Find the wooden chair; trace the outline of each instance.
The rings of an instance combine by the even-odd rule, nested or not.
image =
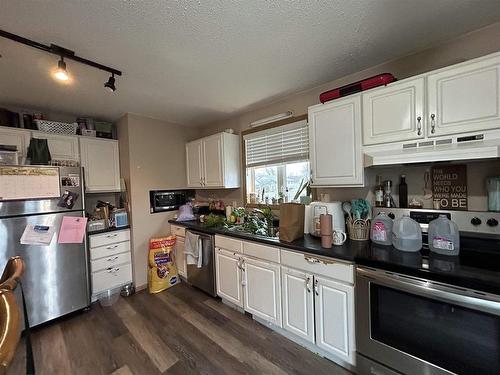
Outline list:
[[[19,342],[21,333],[21,311],[13,291],[16,289],[25,270],[25,264],[21,257],[16,256],[10,258],[0,279],[0,374],[5,374],[9,365],[12,360]],[[29,343],[30,349],[31,351],[31,343]],[[29,331],[29,325],[27,331]]]

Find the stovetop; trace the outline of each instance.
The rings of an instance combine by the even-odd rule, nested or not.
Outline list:
[[[373,243],[357,253],[355,260],[357,264],[399,273],[495,294],[500,295],[500,226],[489,226],[486,222],[491,219],[500,221],[500,213],[453,211],[440,211],[374,208],[373,217],[380,211],[393,213],[395,217],[400,217],[404,214],[409,215],[410,211],[417,212],[422,221],[423,241],[424,245],[423,249],[415,253],[399,251],[391,246],[381,246]],[[446,256],[430,252],[427,246],[427,224],[439,211],[448,214],[457,224],[461,230],[460,243],[460,254],[456,256]],[[482,222],[479,224],[472,218],[479,218]]]

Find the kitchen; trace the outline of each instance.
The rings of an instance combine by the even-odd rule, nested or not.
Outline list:
[[[412,4],[393,10],[393,25],[380,25],[380,4],[359,2],[355,5],[318,4],[305,10],[282,5],[292,18],[272,31],[266,17],[250,20],[240,15],[234,4],[225,4],[224,12],[214,4],[167,8],[160,5],[96,5],[99,15],[79,4],[7,5],[1,29],[49,47],[52,42],[79,51],[74,54],[104,65],[105,74],[68,56],[36,49],[4,36],[0,38],[2,86],[0,102],[8,115],[0,128],[0,145],[16,146],[20,167],[24,166],[32,139],[46,139],[52,160],[65,163],[41,167],[58,169],[60,184],[51,186],[61,194],[76,187],[78,216],[88,216],[89,223],[124,221],[111,231],[86,232],[81,243],[65,245],[84,256],[83,303],[65,313],[35,321],[31,334],[36,371],[58,373],[224,373],[233,371],[243,373],[392,373],[498,373],[499,238],[496,177],[500,169],[499,116],[500,10],[494,2],[484,1],[480,10],[467,0],[455,6],[440,0],[418,17]],[[157,294],[148,294],[148,251],[151,239],[175,235],[175,266],[182,281]],[[327,58],[311,46],[285,59],[262,38],[262,47],[276,59],[270,66],[260,54],[251,31],[259,25],[258,35],[268,32],[319,40],[333,52]],[[369,241],[380,210],[393,216],[383,238],[387,241],[407,213],[422,244],[416,253]],[[228,61],[216,31],[206,24],[192,24],[217,11],[241,43],[231,54],[248,58],[242,66],[249,70],[243,86],[234,83],[237,58],[224,73],[220,68]],[[426,247],[432,234],[431,222],[439,211],[458,226],[460,244],[450,241],[458,255],[440,255]],[[339,17],[345,11],[354,27],[331,26],[354,46],[327,41],[306,18]],[[24,278],[34,275],[29,255],[39,250],[65,254],[57,232],[48,246],[20,244],[24,229],[11,234],[27,265]],[[58,134],[23,126],[25,114],[42,121],[79,125],[79,134]],[[189,264],[182,252],[190,251],[189,232],[209,236],[203,251],[204,266]],[[197,36],[181,47],[184,13],[191,32],[201,26],[214,45],[209,50]],[[109,139],[80,134],[93,126],[77,118],[112,123]],[[25,373],[25,332],[7,373]],[[71,78],[68,84],[59,84],[46,72],[63,60]],[[66,171],[67,165],[83,166],[80,186],[62,185]],[[176,209],[194,197],[194,212],[206,222],[173,221],[190,208]],[[322,208],[333,215],[325,239],[309,234],[321,224]],[[278,21],[280,12],[270,6],[247,4],[249,14],[266,14]],[[56,22],[44,26],[41,21],[15,24],[14,16],[26,18],[35,11]],[[175,49],[184,63],[188,57],[207,63],[205,70],[173,63]],[[79,34],[78,27],[61,29],[55,24],[73,25],[81,14],[94,26]],[[139,72],[132,62],[154,53],[158,60]],[[24,284],[26,295],[43,293],[32,286],[47,279],[37,273],[38,282]],[[134,25],[145,24],[141,11],[159,22],[139,31]],[[126,44],[111,27],[120,23],[129,37]],[[141,42],[151,37],[159,44],[156,53]],[[401,20],[416,15],[417,36],[410,33],[416,29]],[[62,302],[66,288],[56,281],[47,290],[60,290]],[[382,85],[366,86],[369,77],[382,77]],[[361,201],[371,204],[367,214],[355,209]],[[156,26],[168,28],[173,38],[164,39]],[[103,81],[114,85],[115,93],[102,92]],[[445,195],[439,181],[461,195]],[[33,215],[59,213],[45,206]],[[290,68],[286,71],[276,72],[275,61]],[[357,12],[364,14],[366,24],[355,21]],[[312,71],[322,61],[324,76]],[[20,127],[11,122],[12,113],[18,113]],[[342,203],[350,202],[345,223]],[[17,200],[4,199],[0,211]],[[201,93],[201,81],[214,85]],[[391,26],[402,31],[398,37],[389,32]],[[387,198],[391,208],[376,207]],[[236,30],[230,15],[242,21]],[[122,58],[134,47],[130,62]],[[21,81],[31,92],[15,87]],[[99,276],[111,267],[110,278]],[[123,286],[128,297],[117,297]],[[78,342],[88,355],[79,355]],[[165,26],[160,14],[173,22]],[[387,72],[397,80],[387,83]],[[105,27],[105,15],[114,21]],[[53,306],[38,308],[49,313]],[[57,207],[55,192],[50,200]]]

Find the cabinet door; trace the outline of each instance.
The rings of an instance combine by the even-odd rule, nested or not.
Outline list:
[[[243,266],[244,290],[244,309],[248,312],[281,327],[281,307],[280,266],[276,264],[260,261],[245,257]]]
[[[117,141],[104,140],[100,139],[80,137],[80,142],[81,164],[84,168],[85,176],[85,184],[87,192],[103,192],[120,191],[119,149]]]
[[[314,343],[314,300],[312,288],[313,288],[313,276],[304,272],[284,267],[281,268],[282,276],[282,293],[283,315],[283,328],[297,335],[310,342]]]
[[[424,120],[424,78],[414,79],[392,84],[386,87],[372,90],[362,95],[363,103],[363,143],[366,145],[399,141],[403,141],[423,138],[425,135],[423,124]]]
[[[177,236],[176,239],[176,264],[178,272],[180,276],[186,277],[186,270],[187,266],[186,263],[186,259],[184,251],[185,245],[185,239],[182,237]]]
[[[238,254],[220,249],[216,249],[216,279],[217,295],[222,298],[240,307],[243,307],[243,295],[242,278],[240,264],[242,260]]]
[[[34,132],[32,138],[47,139],[48,145],[52,160],[67,160],[80,161],[79,152],[78,141],[78,137],[74,136],[68,136],[53,134],[44,133],[38,132]]]
[[[428,85],[428,136],[435,136],[500,128],[500,56],[478,60],[442,70],[433,74],[429,74],[427,79]]]
[[[223,153],[222,134],[217,134],[203,139],[203,168],[204,172],[202,178],[204,187],[224,187],[223,162]]]
[[[27,149],[29,145],[30,139],[30,133],[29,131],[12,128],[6,127],[0,127],[0,144],[7,145],[13,145],[17,147],[18,155],[21,157],[26,157]],[[18,161],[22,164],[22,159]]]
[[[361,139],[361,100],[359,95],[336,101],[311,107],[308,112],[310,143],[310,159],[312,167],[312,174],[313,186],[362,186],[364,182],[364,173],[362,160]]]
[[[315,311],[316,333],[316,344],[321,348],[352,364],[354,363],[355,338],[354,333],[354,287],[335,282],[329,279],[316,276],[314,285],[315,291]]]
[[[201,140],[197,140],[186,144],[186,151],[187,183],[187,187],[202,187],[202,175],[203,171],[202,162],[203,145]]]

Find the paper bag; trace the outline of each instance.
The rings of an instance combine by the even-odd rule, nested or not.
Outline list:
[[[291,242],[299,238],[303,237],[304,233],[304,225],[305,209],[305,205],[296,203],[286,203],[280,205],[280,216],[279,239],[286,242]]]

